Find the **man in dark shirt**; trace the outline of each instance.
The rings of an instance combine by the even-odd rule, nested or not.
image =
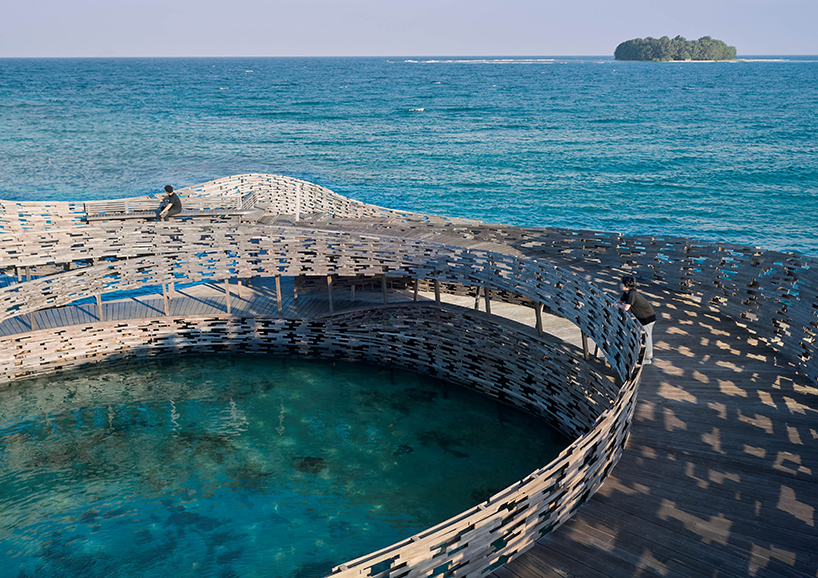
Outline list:
[[[169,220],[167,219],[181,212],[181,201],[170,185],[166,185],[164,188],[167,195],[164,201],[167,204],[159,211],[157,218],[164,220]]]
[[[621,288],[623,292],[619,300],[613,305],[625,312],[630,311],[640,323],[646,335],[646,340],[643,364],[648,365],[652,364],[653,354],[653,347],[652,332],[656,320],[656,316],[653,308],[647,300],[636,291],[636,281],[634,277],[630,276],[624,276],[621,280]]]

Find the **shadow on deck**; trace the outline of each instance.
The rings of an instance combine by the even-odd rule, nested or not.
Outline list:
[[[771,576],[818,577],[818,531],[815,512],[818,500],[818,388],[732,320],[707,311],[668,292],[652,292],[660,317],[655,329],[656,361],[644,371],[631,436],[621,460],[600,490],[565,525],[539,541],[533,548],[492,575],[498,578],[518,578],[562,576]]]

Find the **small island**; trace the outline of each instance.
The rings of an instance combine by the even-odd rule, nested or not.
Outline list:
[[[614,52],[615,60],[632,61],[703,61],[734,60],[736,55],[736,48],[728,45],[722,41],[706,36],[690,42],[680,35],[672,39],[665,36],[657,39],[652,37],[632,39],[619,44]]]

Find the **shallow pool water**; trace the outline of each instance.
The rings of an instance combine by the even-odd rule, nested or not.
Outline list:
[[[370,365],[261,357],[189,357],[112,366],[18,383],[0,391],[0,553],[4,576],[104,577],[165,576],[228,577],[283,576],[297,578],[328,575],[333,566],[403,539],[472,506],[554,458],[568,441],[541,421],[474,392],[413,373]]]

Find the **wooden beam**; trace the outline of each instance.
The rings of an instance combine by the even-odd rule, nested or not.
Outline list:
[[[326,278],[327,283],[329,308],[330,314],[334,314],[333,292],[332,289],[332,277],[328,275]]]
[[[231,298],[230,293],[229,278],[225,278],[224,283],[225,287],[224,288],[226,299],[226,311],[228,315],[231,314]]]
[[[589,357],[588,337],[583,330],[581,334],[583,353],[583,359],[587,361]]]
[[[302,193],[302,186],[300,182],[296,186],[296,205],[295,210],[294,221],[297,222],[300,220],[301,205]]]
[[[278,310],[278,313],[281,314],[283,309],[282,302],[281,288],[280,279],[280,275],[275,275],[276,290],[276,294]]]

